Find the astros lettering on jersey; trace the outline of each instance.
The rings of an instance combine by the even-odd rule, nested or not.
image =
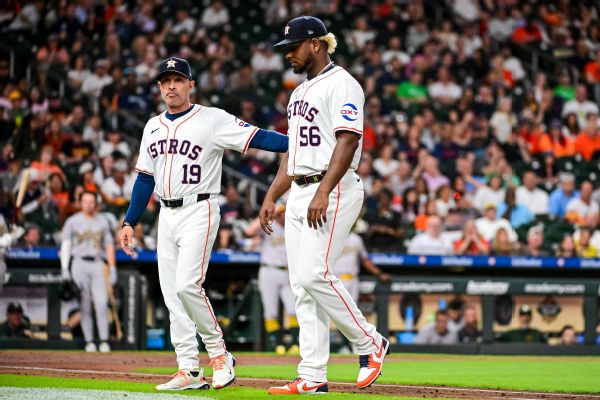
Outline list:
[[[193,109],[184,116],[171,121],[162,114],[150,119],[144,129],[140,153],[136,166],[138,172],[154,175],[155,184],[155,192],[160,198],[173,199],[197,193],[219,193],[221,188],[222,156],[225,149],[232,149],[245,153],[252,138],[258,129],[250,124],[240,120],[220,109],[193,104]]]
[[[357,170],[361,154],[364,117],[362,112],[364,104],[364,93],[359,83],[343,68],[335,66],[324,73],[304,82],[295,89],[291,96],[287,111],[288,115],[289,154],[287,175],[291,176],[315,174],[327,170],[330,159],[336,144],[336,132],[341,131],[350,131],[361,135],[358,149],[355,153],[349,170]]]

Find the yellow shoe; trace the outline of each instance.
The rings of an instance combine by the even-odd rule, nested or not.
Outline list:
[[[287,352],[288,355],[299,355],[300,353],[299,346],[294,344],[295,345],[290,346],[290,347]]]
[[[286,349],[284,345],[277,345],[275,349],[275,353],[278,355],[285,355],[286,351]]]

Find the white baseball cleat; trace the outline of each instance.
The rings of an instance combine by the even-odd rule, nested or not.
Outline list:
[[[101,342],[98,348],[99,352],[104,353],[108,353],[112,350],[111,349],[109,345],[107,342]]]
[[[197,371],[197,377],[189,370],[179,370],[173,377],[169,382],[156,386],[155,389],[159,391],[173,390],[200,389],[206,390],[210,387],[205,378],[203,374],[203,370]]]
[[[371,353],[366,355],[360,355],[359,357],[360,369],[356,384],[360,388],[365,388],[370,386],[381,374],[382,365],[389,348],[389,341],[382,337],[382,342],[377,351]]]
[[[214,389],[221,389],[231,384],[235,381],[235,373],[234,369],[235,365],[235,359],[229,352],[225,352],[219,356],[212,358],[209,365],[212,366],[213,370],[212,385]]]
[[[98,351],[96,346],[95,343],[91,342],[88,342],[85,347],[85,351],[89,353],[93,353]]]

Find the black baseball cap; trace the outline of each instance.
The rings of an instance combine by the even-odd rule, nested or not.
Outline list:
[[[300,16],[289,21],[284,29],[284,34],[285,38],[273,46],[277,47],[299,42],[312,38],[316,38],[327,35],[328,33],[327,29],[322,21],[316,17],[308,16]]]
[[[23,309],[21,305],[18,303],[12,302],[8,305],[7,309],[7,313],[23,313]]]
[[[527,315],[531,316],[532,314],[531,306],[524,304],[520,306],[519,311],[519,315]]]
[[[191,68],[188,62],[184,59],[176,57],[171,57],[162,61],[159,66],[159,72],[156,76],[155,80],[160,80],[162,76],[168,73],[174,73],[179,74],[190,80],[193,80],[192,75]]]

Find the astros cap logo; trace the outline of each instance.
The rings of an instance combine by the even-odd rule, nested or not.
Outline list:
[[[167,64],[167,68],[175,68],[175,64],[178,63],[173,59],[169,59],[171,60],[168,60],[166,64]]]

